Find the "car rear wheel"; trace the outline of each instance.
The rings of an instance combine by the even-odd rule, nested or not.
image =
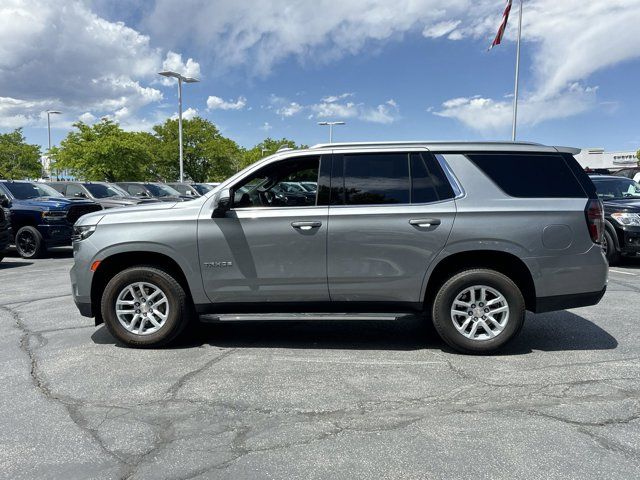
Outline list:
[[[617,251],[615,242],[612,237],[608,230],[605,230],[603,237],[603,244],[602,246],[606,257],[608,261],[609,265],[615,265],[620,262],[621,254]]]
[[[516,336],[523,326],[525,313],[525,303],[521,292],[515,283],[508,277],[496,271],[485,269],[474,269],[457,273],[442,285],[434,300],[432,315],[434,325],[439,334],[448,345],[460,352],[474,354],[484,354],[494,352]]]
[[[42,258],[46,252],[46,249],[43,238],[39,231],[35,228],[30,226],[26,226],[19,229],[15,237],[15,243],[17,251],[22,258],[33,259]]]
[[[190,320],[192,309],[184,289],[176,279],[169,273],[152,266],[136,266],[120,272],[109,281],[102,296],[101,305],[102,316],[109,331],[117,339],[127,345],[137,347],[155,347],[167,344],[176,338],[182,331]]]

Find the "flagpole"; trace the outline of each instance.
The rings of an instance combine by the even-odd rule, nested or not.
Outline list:
[[[519,88],[519,77],[520,55],[521,34],[522,26],[523,0],[520,0],[519,20],[518,25],[517,47],[516,54],[515,84],[514,90],[513,113],[512,136],[512,141],[515,142],[516,140],[517,118],[518,98]]]

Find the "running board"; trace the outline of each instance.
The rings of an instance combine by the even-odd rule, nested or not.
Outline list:
[[[406,313],[391,314],[389,313],[380,314],[372,313],[367,314],[345,313],[305,313],[301,314],[287,313],[275,314],[277,313],[257,314],[223,314],[217,315],[213,314],[201,315],[200,322],[210,323],[240,321],[394,321],[401,317],[407,317]]]

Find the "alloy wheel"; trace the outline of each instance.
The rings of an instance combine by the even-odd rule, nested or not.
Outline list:
[[[494,288],[484,285],[474,285],[463,290],[455,297],[450,310],[451,319],[458,332],[470,340],[482,341],[491,339],[503,332],[509,320],[509,305],[503,294]]]
[[[148,335],[156,332],[162,328],[166,322],[169,315],[169,303],[166,294],[157,286],[148,282],[137,282],[128,285],[122,289],[116,300],[116,315],[121,325],[128,331],[134,334],[141,335]]]

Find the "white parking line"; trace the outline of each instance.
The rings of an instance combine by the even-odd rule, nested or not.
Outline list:
[[[610,272],[617,273],[621,274],[634,276],[638,276],[638,274],[634,273],[617,270],[613,269],[609,269]]]

